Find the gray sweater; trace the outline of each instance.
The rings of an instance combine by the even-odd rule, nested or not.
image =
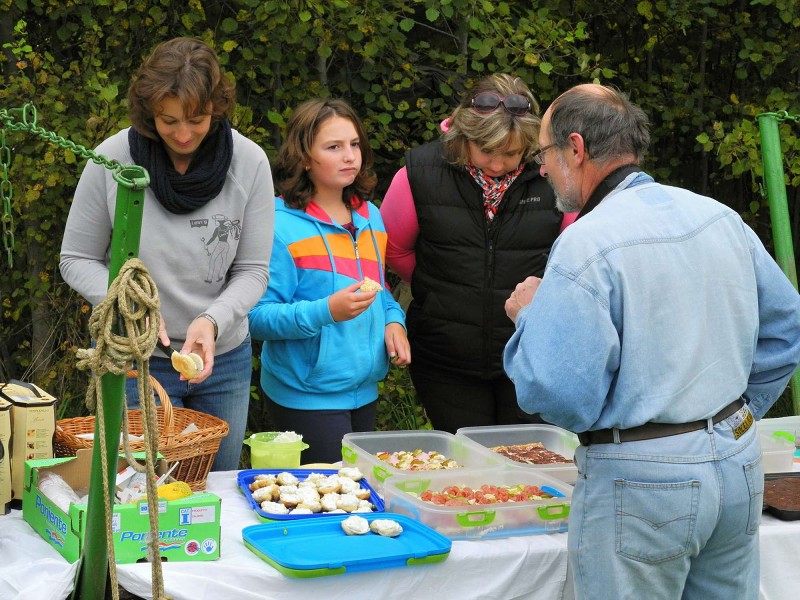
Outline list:
[[[274,193],[270,168],[266,154],[259,146],[233,130],[233,158],[224,186],[219,195],[194,212],[177,216],[165,210],[149,188],[145,190],[144,207],[139,255],[157,286],[161,304],[161,313],[173,346],[179,349],[183,343],[188,326],[201,313],[208,312],[219,325],[216,354],[222,354],[241,344],[248,333],[248,312],[264,293],[268,280],[274,221]],[[69,214],[61,249],[60,270],[65,281],[93,305],[102,300],[107,293],[109,256],[116,201],[117,187],[112,171],[90,161],[80,177]],[[96,148],[98,153],[127,165],[134,164],[130,153],[127,129],[108,138]]]

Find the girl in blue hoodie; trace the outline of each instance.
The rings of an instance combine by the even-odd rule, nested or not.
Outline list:
[[[384,284],[384,267],[387,237],[378,208],[370,201],[377,180],[371,170],[373,154],[362,124],[350,106],[341,100],[314,99],[297,107],[287,125],[285,138],[273,166],[273,178],[280,197],[276,198],[275,234],[270,266],[271,279],[266,293],[249,314],[251,337],[263,340],[261,385],[269,400],[268,410],[277,430],[292,430],[302,435],[309,448],[303,454],[303,462],[334,462],[341,459],[341,439],[348,431],[374,431],[379,381],[386,377],[389,361],[402,366],[410,363],[410,348],[404,325],[404,313],[388,291],[361,291],[366,279]]]

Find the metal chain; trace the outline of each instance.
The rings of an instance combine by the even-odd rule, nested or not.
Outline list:
[[[15,245],[13,216],[11,210],[11,201],[13,197],[13,188],[8,175],[8,169],[11,164],[11,150],[6,144],[5,135],[7,129],[11,131],[23,131],[35,134],[47,142],[71,151],[82,158],[89,159],[113,171],[116,179],[124,167],[119,161],[110,159],[72,141],[37,126],[37,111],[33,103],[27,103],[21,108],[7,109],[0,109],[0,123],[2,127],[0,131],[0,165],[2,169],[2,178],[0,182],[0,197],[3,201],[2,224],[3,246],[9,267],[13,269],[13,252]]]
[[[11,201],[13,197],[13,189],[10,181],[8,177],[8,168],[11,162],[11,157],[10,150],[6,144],[5,135],[5,129],[0,129],[0,165],[2,168],[2,178],[0,181],[0,198],[2,198],[3,206],[2,216],[0,216],[0,220],[2,220],[2,227],[3,247],[9,267],[13,269],[13,252],[15,245],[13,216],[11,212]]]
[[[781,111],[773,113],[765,113],[774,116],[779,121],[791,121],[796,122],[800,121],[800,116],[796,115],[790,115],[787,111],[783,110],[785,111]]]

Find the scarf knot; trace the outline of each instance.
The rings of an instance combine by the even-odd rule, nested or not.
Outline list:
[[[525,165],[523,162],[515,170],[508,173],[501,177],[496,178],[484,174],[482,170],[471,164],[467,164],[466,168],[476,182],[483,189],[484,209],[486,220],[491,222],[494,218],[505,193],[514,181],[524,169]]]

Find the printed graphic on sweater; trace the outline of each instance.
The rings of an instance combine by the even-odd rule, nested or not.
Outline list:
[[[231,220],[221,214],[215,214],[212,218],[215,228],[210,238],[200,237],[209,258],[207,275],[204,280],[206,283],[219,282],[223,280],[229,264],[230,245],[229,238],[237,240],[241,237],[241,225],[239,220]],[[191,227],[199,226],[198,220],[192,220]],[[208,220],[203,220],[203,226],[208,226]]]

